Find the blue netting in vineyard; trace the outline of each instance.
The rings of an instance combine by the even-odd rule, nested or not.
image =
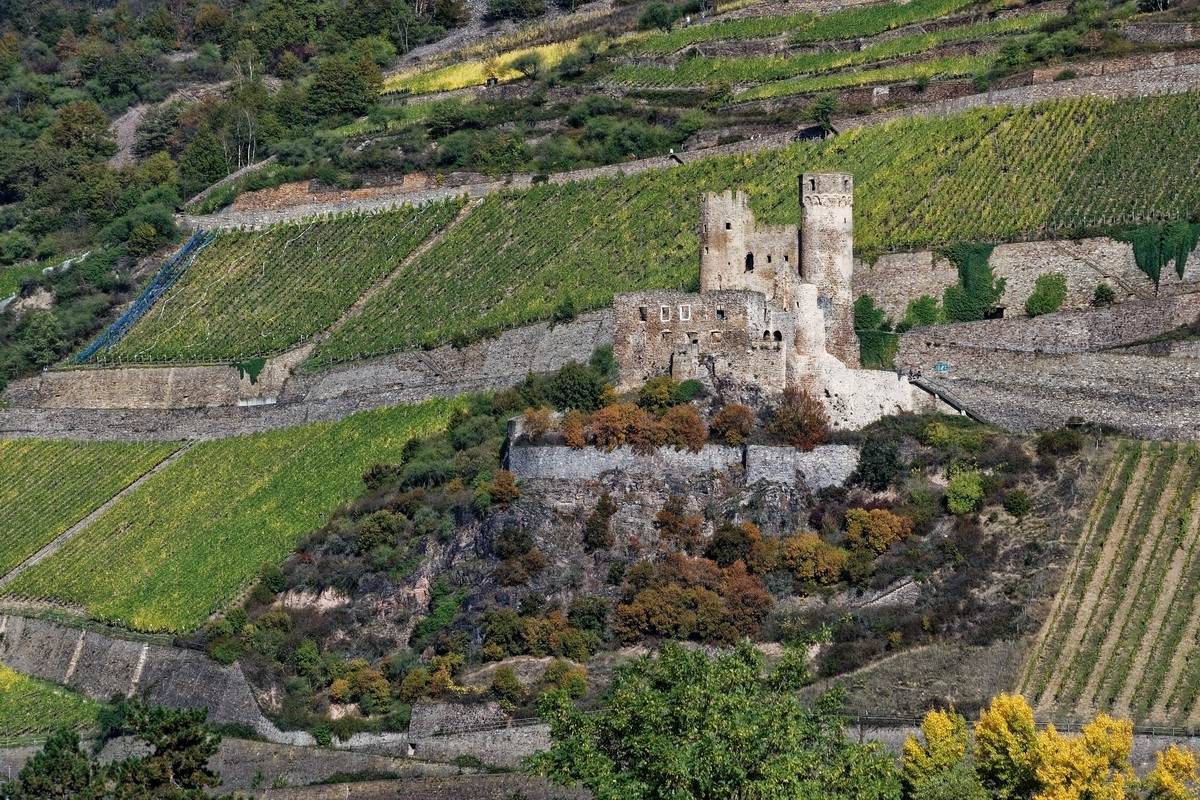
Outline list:
[[[197,231],[172,257],[165,262],[154,278],[127,310],[75,359],[78,364],[84,362],[101,349],[110,349],[122,338],[156,301],[160,297],[164,294],[192,263],[198,254],[215,236],[213,232]]]

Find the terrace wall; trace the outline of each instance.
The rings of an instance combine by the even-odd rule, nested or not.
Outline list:
[[[1024,315],[1024,304],[1032,292],[1037,276],[1057,272],[1066,278],[1067,291],[1063,309],[1089,307],[1097,284],[1105,281],[1114,291],[1118,302],[1155,297],[1182,295],[1200,290],[1200,247],[1188,258],[1183,278],[1177,276],[1173,263],[1164,266],[1157,289],[1151,279],[1136,266],[1131,245],[1108,238],[1090,238],[1077,241],[1068,240],[997,244],[989,262],[996,276],[1006,279],[1006,288],[1001,301],[1006,317]],[[930,251],[881,255],[874,263],[856,260],[853,278],[854,296],[868,295],[896,321],[902,318],[909,300],[926,294],[940,299],[946,287],[958,282],[957,270],[951,262]]]
[[[1162,333],[1195,319],[1200,307],[1200,295],[1194,294],[1152,301],[1142,301],[1106,309],[1060,312],[1022,321],[996,320],[915,329],[902,335],[896,362],[900,368],[921,370],[924,384],[947,393],[986,421],[1011,430],[1029,430],[1058,426],[1073,417],[1108,425],[1145,439],[1200,441],[1200,359],[1167,347],[1165,357],[1144,355],[1150,348],[1139,348],[1137,352],[1107,349]],[[944,363],[949,370],[938,374],[933,364]]]

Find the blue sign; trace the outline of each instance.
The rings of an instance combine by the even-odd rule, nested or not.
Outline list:
[[[949,364],[943,362],[939,362],[934,365],[935,372],[948,372],[950,368]]]

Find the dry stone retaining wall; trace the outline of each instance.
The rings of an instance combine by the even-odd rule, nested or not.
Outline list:
[[[1200,25],[1186,23],[1182,24],[1168,23],[1138,23],[1132,22],[1124,25],[1122,30],[1128,40],[1135,43],[1182,44],[1200,41]]]
[[[0,662],[14,670],[40,679],[69,686],[94,699],[107,701],[115,694],[138,697],[150,703],[176,708],[209,707],[209,720],[251,725],[262,734],[276,739],[298,738],[283,734],[262,716],[247,681],[236,666],[221,666],[200,652],[120,639],[43,620],[7,615],[0,617]],[[297,740],[312,742],[306,733]]]
[[[550,327],[546,322],[505,332],[495,340],[485,340],[459,350],[447,346],[426,352],[410,351],[308,375],[283,376],[288,363],[298,363],[297,357],[282,358],[267,366],[259,380],[263,393],[276,392],[275,404],[235,407],[249,381],[219,384],[210,397],[226,404],[209,408],[165,408],[165,400],[178,395],[172,388],[183,383],[197,387],[216,370],[238,376],[231,368],[196,367],[120,370],[46,372],[35,378],[14,382],[3,396],[12,407],[0,410],[0,437],[26,437],[140,440],[170,440],[241,435],[318,421],[337,420],[359,411],[512,386],[530,373],[552,372],[572,360],[585,363],[596,347],[612,342],[611,310],[588,313],[573,322]],[[123,388],[141,381],[134,395],[141,405],[132,409]],[[92,375],[113,372],[112,378]]]
[[[1032,292],[1037,276],[1058,272],[1067,280],[1067,295],[1062,308],[1089,308],[1096,286],[1102,282],[1108,283],[1120,301],[1156,296],[1154,282],[1136,266],[1131,245],[1108,238],[1089,238],[1077,242],[1069,240],[1000,244],[994,248],[989,262],[996,276],[1006,279],[1006,288],[1001,300],[1006,316],[1024,315],[1024,304]],[[902,319],[909,300],[925,294],[940,299],[946,287],[958,282],[957,270],[952,263],[930,251],[886,254],[873,263],[856,261],[853,278],[854,296],[868,295],[895,320]],[[1199,249],[1188,258],[1183,278],[1178,276],[1172,263],[1163,267],[1157,297],[1200,291],[1200,253]]]
[[[1058,426],[1073,417],[1106,424],[1143,438],[1200,441],[1200,359],[1188,356],[1186,350],[1166,358],[1104,349],[1152,336],[1196,319],[1200,294],[1153,301],[1140,301],[1106,309],[1055,313],[1022,322],[999,320],[915,329],[901,335],[897,364],[902,368],[920,370],[931,387],[948,393],[981,418],[1011,430],[1028,430]],[[947,364],[947,372],[935,372],[935,363]]]
[[[1171,65],[1148,70],[1080,77],[1069,81],[1057,81],[998,90],[922,105],[909,107],[860,118],[849,118],[837,121],[839,131],[883,123],[894,119],[939,114],[945,115],[982,107],[990,107],[1006,105],[1023,106],[1043,101],[1081,96],[1109,97],[1142,96],[1154,94],[1173,94],[1188,91],[1200,85],[1200,64],[1180,63],[1180,53],[1165,53],[1154,56]],[[1193,57],[1189,55],[1181,57],[1184,62]]]
[[[976,360],[994,351],[1058,354],[1085,352],[1110,348],[1158,336],[1195,321],[1200,313],[1200,292],[1155,300],[1141,300],[1099,309],[1064,311],[1018,320],[1003,319],[951,324],[915,329],[901,335],[896,364],[903,368],[915,368],[929,374],[937,361],[949,364],[952,371],[964,366],[978,365]]]

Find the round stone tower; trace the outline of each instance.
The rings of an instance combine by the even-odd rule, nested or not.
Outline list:
[[[818,300],[826,321],[826,350],[852,368],[859,368],[859,347],[853,324],[853,300],[851,286],[853,263],[853,176],[848,173],[804,173],[800,181],[801,227],[801,276],[805,281],[816,285]]]

